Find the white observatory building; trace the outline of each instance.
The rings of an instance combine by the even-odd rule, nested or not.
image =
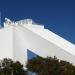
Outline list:
[[[0,28],[0,59],[6,58],[10,58],[14,60],[14,61],[18,60],[19,61],[23,64],[25,64],[26,63],[28,59],[27,55],[27,51],[28,49],[35,53],[36,54],[42,57],[46,57],[48,56],[51,57],[49,56],[53,57],[56,56],[58,59],[65,60],[69,62],[74,64],[75,66],[75,45],[66,40],[59,36],[49,30],[44,28],[44,25],[40,25],[35,23],[35,22],[32,21],[32,19],[26,19],[14,22],[9,19],[5,18],[4,27],[2,28]]]

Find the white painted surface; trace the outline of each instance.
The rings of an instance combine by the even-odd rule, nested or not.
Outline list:
[[[23,31],[20,31],[21,34],[19,35],[23,38],[18,40],[22,40],[20,41],[25,43],[22,44],[26,46],[26,48],[30,49],[31,51],[40,56],[44,57],[51,56],[51,57],[55,56],[62,60],[65,60],[70,62],[74,64],[75,64],[75,56],[65,50],[53,43],[43,38],[35,33],[34,33],[28,29],[21,26],[18,26],[18,29]],[[24,34],[25,34],[25,35],[24,36]],[[24,42],[24,41],[25,41],[26,42]]]
[[[62,38],[50,31],[46,29],[44,29],[44,26],[41,27],[37,25],[32,25],[31,23],[33,22],[29,23],[28,21],[28,24],[24,23],[22,25],[22,21],[21,24],[17,22],[11,22],[13,21],[4,23],[5,25],[3,26],[6,26],[2,29],[0,29],[0,59],[7,57],[10,58],[14,59],[15,61],[17,60],[21,62],[23,64],[25,64],[27,61],[27,49],[29,49],[35,53],[36,54],[43,57],[51,56],[51,57],[55,56],[60,59],[63,60],[69,61],[70,62],[74,64],[75,66],[75,45],[74,45],[66,40]]]
[[[13,27],[7,27],[9,28],[4,28],[0,29],[0,59],[7,58],[13,58]]]

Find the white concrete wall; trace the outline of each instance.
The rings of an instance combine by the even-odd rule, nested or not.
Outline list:
[[[14,41],[16,42],[16,47],[19,48],[15,50],[14,48],[15,52],[16,50],[16,54],[17,56],[16,58],[17,60],[19,56],[20,57],[19,61],[20,59],[22,63],[28,59],[25,57],[26,55],[25,56],[26,52],[25,54],[26,50],[24,53],[24,50],[29,49],[35,53],[36,54],[43,57],[51,56],[51,57],[55,56],[60,59],[63,60],[69,61],[70,62],[74,64],[75,64],[75,56],[70,53],[69,53],[61,48],[55,44],[47,40],[42,37],[41,36],[43,35],[39,36],[38,34],[34,33],[30,30],[24,27],[20,26],[19,25],[16,29],[15,27],[16,35],[15,39],[19,39]],[[21,58],[21,55],[23,58],[23,56],[27,59]],[[24,54],[21,54],[22,53]]]
[[[23,64],[25,65],[27,61],[27,48],[25,44],[26,42],[27,44],[27,41],[23,41],[23,37],[20,35],[22,35],[21,32],[21,30],[17,28],[19,27],[15,27],[14,29],[14,33],[13,36],[14,36],[13,40],[14,38],[13,43],[14,41],[13,45],[14,57],[14,61],[19,61]],[[25,38],[25,40],[26,40],[26,39]],[[24,44],[24,42],[25,42],[25,43]]]
[[[11,26],[9,27],[7,27],[0,29],[0,59],[7,58],[13,58],[13,27]]]

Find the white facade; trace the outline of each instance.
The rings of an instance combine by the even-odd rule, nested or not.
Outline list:
[[[4,28],[0,29],[0,59],[7,58],[11,58],[16,61],[17,60],[21,62],[23,64],[25,64],[26,63],[28,58],[27,57],[27,49],[31,50],[31,51],[40,56],[43,57],[51,56],[51,57],[55,56],[60,59],[63,60],[69,61],[70,62],[74,64],[75,66],[75,45],[71,43],[64,39],[52,32],[47,29],[45,29],[43,25],[39,25],[35,23],[30,19],[21,20],[16,22],[12,22],[12,21],[6,18],[6,20],[4,24]]]

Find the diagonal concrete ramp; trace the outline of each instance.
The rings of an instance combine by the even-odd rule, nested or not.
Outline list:
[[[25,57],[27,55],[27,51],[26,53],[27,49],[29,49],[33,52],[42,57],[44,57],[51,56],[51,57],[55,56],[60,59],[63,60],[69,61],[70,62],[74,64],[75,64],[75,55],[71,53],[70,54],[70,50],[69,52],[68,50],[63,48],[62,45],[63,47],[62,43],[63,45],[63,41],[61,44],[61,46],[60,46],[57,44],[49,40],[48,42],[48,39],[44,38],[42,35],[37,34],[37,32],[33,32],[33,31],[27,28],[22,26],[19,26],[15,28],[15,39],[17,38],[18,40],[18,37],[20,42],[18,43],[19,42],[15,40],[16,44],[19,45],[17,44],[22,44],[19,46],[15,46],[18,47],[20,50],[19,51],[15,50],[15,49],[13,50],[17,51],[18,54],[18,52],[23,50],[22,54],[23,53],[22,55],[16,54],[19,55],[15,58],[18,59],[16,58],[20,56]],[[70,44],[74,47],[71,48],[71,50],[74,50],[75,46],[72,45],[74,44]],[[40,34],[41,34],[41,30],[43,31],[45,29],[38,29],[40,30]],[[22,59],[21,57],[21,62],[23,60],[24,62],[24,58]],[[28,59],[26,58],[25,58],[26,60],[25,61]],[[60,40],[59,38],[58,42]],[[65,45],[67,45],[66,43]]]

